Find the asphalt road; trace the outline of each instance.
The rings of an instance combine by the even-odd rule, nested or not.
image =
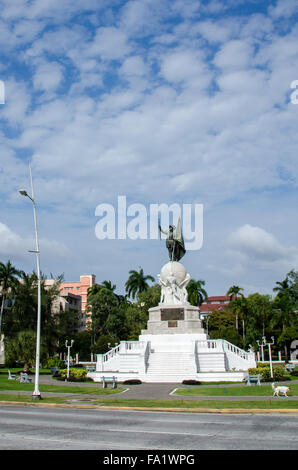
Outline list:
[[[108,450],[115,451],[124,450],[133,452],[137,450],[250,450],[298,450],[298,416],[293,414],[277,414],[273,415],[257,414],[201,414],[192,413],[140,411],[61,408],[9,405],[0,405],[0,450]]]

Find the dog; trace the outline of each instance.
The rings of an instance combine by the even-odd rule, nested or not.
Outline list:
[[[287,392],[289,392],[291,389],[289,387],[285,386],[275,386],[275,383],[272,383],[272,388],[274,391],[273,396],[279,396],[279,393],[281,393],[285,396],[288,397]]]

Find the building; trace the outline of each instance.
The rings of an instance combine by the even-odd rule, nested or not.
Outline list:
[[[83,331],[86,327],[86,319],[85,315],[82,311],[81,306],[81,295],[76,295],[71,292],[61,290],[60,286],[60,293],[58,297],[54,301],[52,305],[52,314],[58,314],[62,312],[72,312],[77,315],[80,321],[80,326],[78,331]],[[45,281],[45,287],[46,289],[51,287],[58,281],[50,279]]]
[[[88,289],[95,285],[96,276],[92,274],[80,275],[80,281],[70,282],[62,282],[60,290],[61,295],[72,294],[76,296],[80,296],[81,300],[81,308],[82,314],[86,317],[86,321],[88,324],[88,313],[86,313],[87,297]]]
[[[228,296],[212,296],[210,297],[209,297],[204,301],[200,307],[200,318],[203,319],[214,311],[217,310],[221,310],[225,307],[230,303],[230,297]]]

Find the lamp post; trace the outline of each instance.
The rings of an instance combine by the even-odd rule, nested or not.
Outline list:
[[[268,345],[269,353],[270,370],[271,374],[271,378],[273,378],[273,371],[272,362],[271,347],[274,343],[274,337],[272,336],[271,338],[272,342],[267,342],[267,341],[265,337],[263,337],[263,343],[265,346]]]
[[[30,252],[36,253],[37,268],[38,286],[38,294],[37,317],[37,325],[36,348],[36,353],[35,376],[35,386],[34,391],[32,397],[34,399],[41,399],[41,395],[39,389],[39,376],[40,354],[40,336],[41,314],[41,283],[40,268],[40,264],[39,253],[40,255],[38,236],[37,224],[36,211],[36,205],[34,195],[31,166],[29,163],[31,190],[32,197],[29,195],[26,190],[20,190],[19,193],[24,196],[29,198],[33,204],[33,210],[34,222],[36,245],[36,250],[30,250]]]
[[[258,345],[261,350],[262,363],[263,362],[264,362],[264,337],[262,339],[262,343],[260,344],[259,340],[256,341]]]
[[[69,378],[69,372],[70,356],[70,348],[72,347],[74,340],[71,340],[71,344],[69,346],[68,344],[68,340],[66,340],[65,346],[66,346],[68,350],[67,367],[67,381]]]

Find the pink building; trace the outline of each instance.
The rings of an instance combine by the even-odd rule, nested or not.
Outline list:
[[[81,309],[83,314],[86,315],[86,311],[87,297],[88,289],[94,285],[95,283],[96,276],[92,274],[86,275],[80,275],[80,281],[76,282],[62,282],[61,285],[60,291],[62,294],[71,293],[75,295],[79,295],[81,298]],[[88,323],[88,318],[87,321]]]

